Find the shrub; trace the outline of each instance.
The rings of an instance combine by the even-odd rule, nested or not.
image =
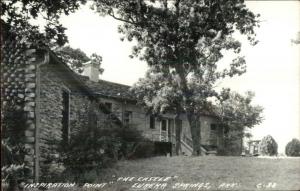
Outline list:
[[[237,156],[241,155],[242,149],[241,145],[241,141],[240,140],[242,136],[238,130],[238,132],[234,131],[231,131],[229,135],[228,133],[226,137],[225,135],[223,142],[224,140],[224,146],[222,147],[218,147],[217,150],[217,155],[220,156]]]
[[[67,146],[63,145],[61,151],[63,163],[66,168],[65,174],[64,176],[69,178],[70,181],[75,181],[79,183],[92,181],[94,176],[98,176],[101,170],[102,169],[110,166],[120,158],[128,158],[135,150],[140,141],[141,143],[144,139],[139,131],[131,127],[113,127],[107,128],[91,127],[86,128],[81,128],[76,134],[72,136],[70,141]]]
[[[136,148],[140,142],[144,142],[145,140],[140,131],[139,132],[136,128],[129,126],[121,128],[117,128],[113,131],[115,132],[115,136],[120,138],[121,144],[121,146],[118,152],[118,159],[124,158],[127,159],[131,157]]]
[[[268,135],[269,136],[265,136],[261,141],[259,147],[259,151],[261,155],[268,156],[272,156],[277,155],[277,152],[278,146],[276,142],[273,138],[272,136]]]
[[[297,139],[292,139],[292,141],[291,141],[286,145],[285,152],[287,156],[300,156],[300,141]]]
[[[28,154],[28,150],[25,148],[23,140],[24,140],[24,132],[26,128],[25,121],[25,117],[24,112],[20,109],[19,105],[15,105],[11,103],[7,104],[3,107],[3,116],[0,118],[3,120],[1,124],[1,140],[1,173],[2,181],[8,185],[8,190],[13,190],[17,188],[21,182],[25,182],[31,174],[30,170],[24,160],[25,155]]]
[[[140,142],[136,143],[135,147],[133,148],[132,152],[129,153],[128,158],[129,159],[146,158],[155,156],[154,155],[154,151],[155,149],[154,142],[148,141],[143,141],[145,142]]]
[[[226,146],[224,147],[218,147],[217,150],[217,155],[220,156],[237,156],[241,155],[242,151],[241,146],[240,146],[236,143],[228,143],[224,145]]]
[[[26,177],[27,179],[29,172],[30,174],[30,169],[25,164],[23,160],[22,153],[24,149],[21,145],[21,144],[13,146],[9,146],[8,143],[9,141],[5,140],[1,140],[1,148],[2,158],[1,163],[2,161],[1,168],[1,175],[3,183],[8,183],[7,186],[7,190],[16,190],[19,184],[22,182],[26,181]]]
[[[170,142],[154,142],[154,154],[157,156],[167,156],[169,153],[171,156],[172,152],[172,143]]]
[[[62,159],[67,171],[74,175],[73,180],[74,181],[78,182],[87,181],[81,176],[95,169],[99,171],[101,168],[106,167],[113,163],[117,158],[117,153],[119,149],[121,144],[117,137],[116,138],[112,132],[112,129],[103,129],[91,127],[89,128],[83,128],[75,135],[71,139],[67,146],[63,146],[62,153]]]

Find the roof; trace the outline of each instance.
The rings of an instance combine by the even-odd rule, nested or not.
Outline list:
[[[81,80],[91,89],[94,94],[104,97],[107,97],[116,99],[129,101],[136,102],[136,98],[134,94],[130,91],[130,86],[129,86],[122,84],[111,82],[103,80],[99,80],[98,82],[91,81],[87,76],[84,76],[78,75]]]
[[[79,75],[77,74],[79,79],[84,82],[87,87],[92,91],[95,96],[99,96],[104,97],[111,98],[123,101],[127,101],[136,103],[137,102],[137,98],[134,93],[130,90],[131,86],[126,85],[108,81],[103,80],[99,80],[98,82],[91,81],[88,76]],[[217,116],[213,110],[214,109],[209,107],[204,109],[203,109],[201,113],[202,116],[216,117]]]
[[[118,100],[131,102],[136,103],[138,102],[136,95],[131,91],[130,90],[131,86],[126,85],[108,81],[103,80],[99,80],[98,82],[91,81],[88,76],[84,76],[79,74],[77,74],[68,67],[65,63],[61,62],[53,52],[51,52],[53,57],[55,57],[57,62],[58,62],[66,68],[67,68],[69,72],[68,73],[80,83],[78,84],[83,84],[84,88],[83,90],[88,92],[88,94],[95,98],[99,97],[98,96],[102,97],[111,98]],[[203,116],[218,117],[215,113],[213,108],[208,107],[202,110],[201,115]]]
[[[46,52],[48,52],[50,59],[51,60],[52,60],[52,63],[61,66],[64,71],[64,75],[68,75],[68,79],[72,78],[72,80],[80,86],[81,91],[83,91],[88,94],[89,99],[97,101],[101,106],[100,108],[104,113],[109,114],[112,112],[103,104],[104,103],[98,102],[98,95],[97,97],[94,93],[94,90],[89,87],[82,79],[80,75],[77,74],[67,66],[67,64],[61,61],[61,59],[57,57],[55,53],[48,49],[46,49]],[[123,123],[114,115],[112,115],[112,119],[116,124],[120,125]],[[51,63],[51,61],[48,60],[48,64]],[[80,76],[80,78],[77,77]],[[82,77],[84,77],[83,75]]]

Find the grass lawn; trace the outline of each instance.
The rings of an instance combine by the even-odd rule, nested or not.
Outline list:
[[[97,183],[109,183],[99,190],[178,190],[265,190],[300,190],[300,158],[265,158],[243,157],[232,157],[206,156],[204,157],[158,157],[128,161],[122,161],[118,163],[112,168],[103,170],[102,176],[98,177]],[[161,180],[149,181],[149,177],[171,177],[165,181]],[[127,179],[121,177],[134,177],[131,182]]]

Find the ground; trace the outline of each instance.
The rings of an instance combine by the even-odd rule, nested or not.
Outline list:
[[[181,157],[158,157],[128,161],[121,161],[112,168],[104,170],[96,182],[109,183],[100,190],[143,190],[145,187],[145,190],[167,190],[204,190],[300,190],[300,158],[266,158],[244,157],[224,157],[216,156],[194,157]],[[163,179],[154,181],[149,181],[150,177],[164,177]],[[164,189],[165,183],[167,184]]]
[[[47,189],[49,191],[73,191],[77,190],[88,191],[129,191],[152,190],[178,191],[209,190],[300,190],[300,157],[280,157],[259,158],[255,157],[230,157],[214,156],[192,157],[181,156],[179,157],[157,157],[126,161],[120,161],[111,168],[103,169],[96,179],[93,183],[86,183],[79,188],[78,184],[74,183],[75,187],[63,188],[63,187]],[[89,174],[89,176],[95,178],[95,174]],[[31,189],[24,190],[38,191],[38,189]]]

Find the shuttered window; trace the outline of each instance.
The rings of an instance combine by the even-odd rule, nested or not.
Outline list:
[[[62,138],[64,143],[68,143],[70,134],[69,120],[70,108],[70,96],[69,92],[65,91],[63,91],[62,94],[62,107],[63,105],[62,112]]]
[[[150,115],[150,129],[155,129],[155,116],[154,115]]]

